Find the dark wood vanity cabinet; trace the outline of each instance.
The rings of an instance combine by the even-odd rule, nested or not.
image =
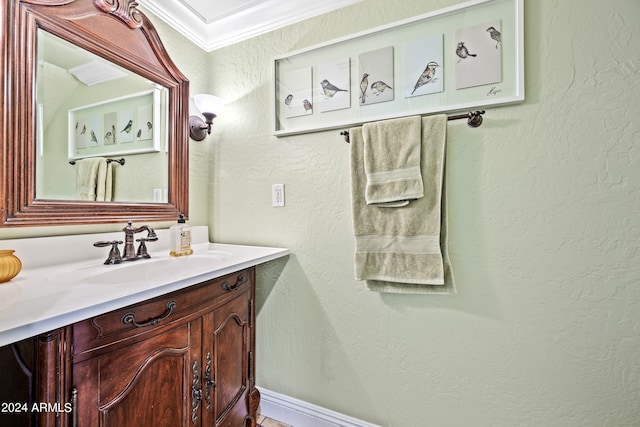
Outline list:
[[[82,321],[61,330],[60,341],[52,347],[57,367],[51,367],[49,382],[55,382],[54,392],[68,390],[66,401],[70,410],[48,420],[41,416],[37,425],[53,425],[86,427],[171,426],[223,426],[234,427],[255,426],[259,395],[254,383],[254,322],[255,268],[250,268],[236,273]]]

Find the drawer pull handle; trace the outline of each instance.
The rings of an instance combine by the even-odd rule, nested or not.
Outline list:
[[[123,324],[131,324],[136,327],[145,327],[154,325],[168,318],[177,307],[177,303],[174,299],[167,304],[165,313],[158,317],[154,318],[142,323],[137,323],[136,321],[135,314],[130,312],[124,315],[121,320]]]
[[[237,280],[235,284],[233,285],[228,285],[230,284],[226,281],[225,280],[222,284],[222,288],[226,291],[233,291],[237,289],[241,286],[247,281],[244,274],[240,274],[242,275],[239,275]]]

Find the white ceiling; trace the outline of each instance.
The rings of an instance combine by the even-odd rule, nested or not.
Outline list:
[[[356,3],[362,0],[324,0],[318,1],[302,0],[144,0],[138,0],[139,4],[153,13],[207,52],[325,13]]]

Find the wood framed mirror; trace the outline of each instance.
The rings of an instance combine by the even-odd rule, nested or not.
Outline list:
[[[188,104],[189,82],[169,57],[154,27],[145,15],[138,10],[135,0],[3,0],[0,10],[3,25],[1,37],[3,83],[2,88],[0,156],[1,177],[0,186],[0,226],[22,226],[88,224],[134,221],[174,221],[180,213],[188,214]],[[154,201],[115,201],[71,200],[52,198],[36,189],[38,178],[37,158],[42,155],[42,139],[36,98],[38,67],[38,45],[43,42],[43,32],[90,53],[101,60],[128,71],[155,86],[165,94],[162,108],[164,148],[160,149],[166,157],[166,192],[166,200]],[[137,179],[129,179],[125,185],[135,186],[140,184]],[[68,134],[59,138],[71,141],[71,124]],[[56,176],[47,175],[46,180],[56,180]]]

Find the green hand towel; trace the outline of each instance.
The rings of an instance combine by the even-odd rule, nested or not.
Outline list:
[[[421,116],[413,116],[368,123],[362,126],[362,133],[364,141],[364,166],[367,180],[366,184],[365,197],[367,204],[374,204],[384,207],[398,207],[405,206],[411,201],[423,197],[424,189],[420,166],[421,148]]]
[[[98,183],[99,177],[103,174],[106,169],[106,160],[101,157],[97,157],[93,158],[87,158],[81,159],[76,162],[76,199],[81,200],[96,201],[98,193]]]

